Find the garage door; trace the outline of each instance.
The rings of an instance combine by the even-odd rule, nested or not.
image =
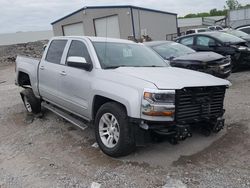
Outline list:
[[[118,16],[110,16],[108,17],[95,19],[95,22],[96,36],[103,37],[120,38],[120,34],[119,25]]]
[[[63,26],[64,36],[70,36],[74,35],[76,36],[80,36],[84,35],[84,30],[83,23],[75,23],[77,24],[72,24]]]

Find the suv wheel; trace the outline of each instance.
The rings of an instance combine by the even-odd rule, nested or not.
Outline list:
[[[25,107],[28,113],[32,113],[36,114],[41,112],[41,103],[39,99],[35,97],[34,93],[33,93],[32,89],[28,88],[24,90],[20,93]]]
[[[118,157],[126,155],[134,151],[135,147],[135,140],[131,125],[129,125],[127,115],[124,107],[117,103],[113,102],[109,102],[101,106],[97,113],[95,120],[95,134],[97,142],[102,151],[106,154],[113,157]]]

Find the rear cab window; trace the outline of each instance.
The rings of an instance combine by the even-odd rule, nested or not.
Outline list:
[[[53,40],[50,44],[49,48],[47,52],[45,60],[48,62],[58,64],[60,64],[64,50],[67,43],[67,40]]]

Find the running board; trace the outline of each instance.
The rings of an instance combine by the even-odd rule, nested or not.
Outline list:
[[[73,124],[79,128],[83,130],[85,130],[88,126],[83,122],[72,116],[63,110],[60,109],[52,105],[45,102],[42,102],[42,106],[47,109],[58,115],[63,118],[69,122]]]

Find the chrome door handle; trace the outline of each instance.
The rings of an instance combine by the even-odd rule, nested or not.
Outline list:
[[[67,75],[65,71],[61,71],[60,74],[60,75],[65,76]]]
[[[40,66],[40,70],[44,70],[46,68],[44,66]]]

